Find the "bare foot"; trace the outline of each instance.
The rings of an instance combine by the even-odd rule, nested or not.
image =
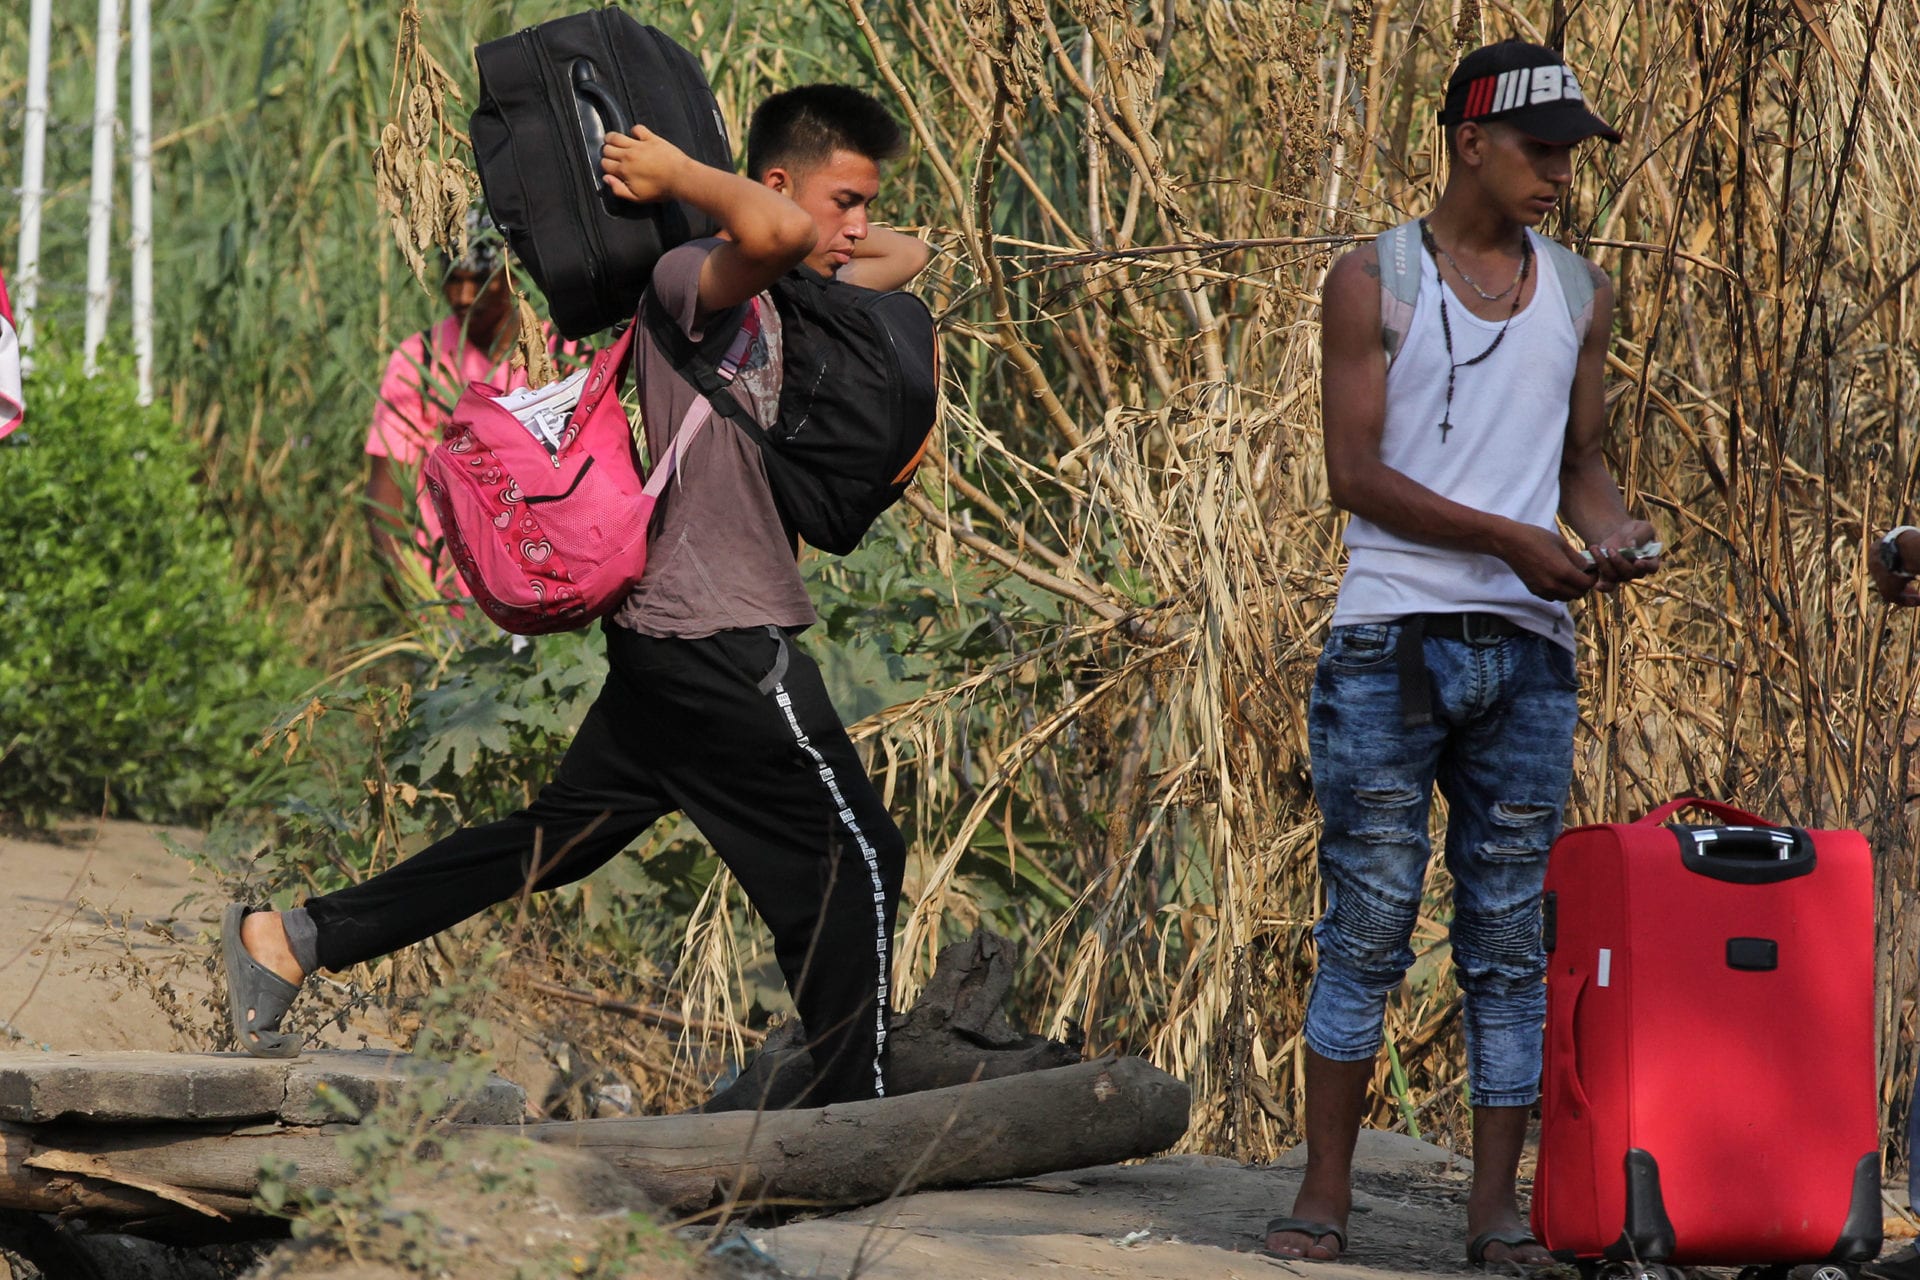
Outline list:
[[[1505,1211],[1492,1215],[1484,1222],[1475,1222],[1476,1214],[1469,1212],[1469,1261],[1487,1270],[1523,1272],[1555,1266],[1557,1261],[1547,1249],[1531,1236],[1531,1232],[1521,1219],[1516,1208],[1509,1206]]]
[[[288,982],[299,986],[305,975],[293,956],[280,912],[260,911],[247,914],[241,924],[241,940],[248,954],[257,962]]]
[[[1271,1253],[1283,1257],[1305,1260],[1336,1261],[1343,1251],[1340,1236],[1330,1232],[1311,1236],[1303,1231],[1278,1231],[1267,1235],[1265,1248]]]
[[[1304,1187],[1293,1205],[1289,1219],[1277,1219],[1275,1223],[1289,1220],[1300,1225],[1293,1229],[1271,1230],[1264,1240],[1266,1251],[1282,1257],[1321,1261],[1335,1261],[1344,1253],[1346,1224],[1351,1206],[1350,1195],[1342,1199],[1314,1194]],[[1302,1229],[1310,1226],[1321,1229],[1312,1231]]]
[[[1516,1173],[1528,1126],[1529,1108],[1522,1106],[1476,1106],[1474,1110],[1473,1154],[1474,1174],[1466,1209],[1469,1262],[1488,1270],[1527,1273],[1555,1267],[1557,1261],[1532,1235],[1519,1208],[1516,1186]]]

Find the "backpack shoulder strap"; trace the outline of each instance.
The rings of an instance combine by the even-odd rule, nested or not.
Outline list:
[[[1376,236],[1374,245],[1380,271],[1382,339],[1390,366],[1410,327],[1422,283],[1418,219],[1406,222]],[[1596,290],[1588,260],[1550,239],[1539,235],[1535,241],[1543,247],[1543,257],[1555,272],[1578,341],[1584,342],[1592,323]]]
[[[1596,291],[1591,265],[1586,259],[1549,238],[1543,236],[1536,239],[1544,248],[1544,257],[1554,268],[1578,342],[1584,343],[1592,324]]]
[[[1381,284],[1381,320],[1382,342],[1390,366],[1410,329],[1421,284],[1420,245],[1418,219],[1405,222],[1377,236],[1373,244],[1378,260]]]
[[[742,306],[740,320],[727,335],[725,346],[715,353],[707,349],[716,342],[712,337],[705,343],[694,343],[671,317],[666,314],[650,288],[642,297],[639,318],[672,366],[710,402],[714,411],[731,420],[764,447],[771,447],[771,441],[762,427],[728,389],[748,355],[761,327],[760,304],[757,297]]]

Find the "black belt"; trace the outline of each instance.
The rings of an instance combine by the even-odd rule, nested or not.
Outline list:
[[[1431,680],[1424,656],[1423,641],[1428,637],[1459,640],[1478,645],[1528,634],[1527,630],[1504,616],[1481,612],[1423,613],[1406,615],[1396,621],[1401,627],[1395,654],[1400,683],[1400,700],[1404,727],[1413,728],[1429,725],[1433,720]]]

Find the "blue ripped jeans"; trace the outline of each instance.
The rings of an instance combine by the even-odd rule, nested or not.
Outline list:
[[[1433,723],[1413,729],[1404,725],[1395,648],[1401,628],[1395,623],[1333,628],[1319,662],[1311,701],[1309,733],[1314,790],[1324,824],[1318,858],[1328,906],[1315,930],[1318,958],[1304,1032],[1311,1050],[1335,1061],[1371,1061],[1381,1046],[1386,1003],[1415,959],[1410,945],[1431,852],[1427,826],[1434,783],[1449,802],[1445,858],[1455,883],[1450,943],[1462,993],[1472,1106],[1530,1106],[1539,1096],[1545,999],[1541,904],[1546,854],[1560,827],[1571,778],[1573,736],[1577,721],[1577,677],[1571,652],[1535,634],[1469,641],[1428,636],[1423,645],[1433,691]]]
[[[1915,1085],[1911,1097],[1906,1133],[1909,1144],[1908,1200],[1910,1210],[1920,1215],[1920,1075],[1916,1075]]]

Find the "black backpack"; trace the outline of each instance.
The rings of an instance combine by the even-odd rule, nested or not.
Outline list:
[[[518,259],[544,292],[555,327],[567,338],[582,338],[631,317],[660,255],[687,240],[713,234],[716,228],[707,216],[679,201],[639,205],[613,195],[602,180],[601,151],[605,135],[641,123],[701,162],[729,171],[733,160],[723,120],[698,62],[666,35],[617,9],[605,8],[546,22],[476,48],[480,101],[468,125],[475,159],[490,214]]]
[[[770,431],[762,428],[732,394],[718,366],[738,322],[712,324],[702,343],[693,344],[648,291],[642,309],[643,322],[678,371],[760,446],[774,500],[790,532],[815,547],[840,556],[852,551],[878,516],[903,496],[929,443],[938,408],[937,340],[932,316],[923,302],[905,291],[879,292],[834,280],[801,265],[769,289],[782,325],[783,371],[778,419]]]

